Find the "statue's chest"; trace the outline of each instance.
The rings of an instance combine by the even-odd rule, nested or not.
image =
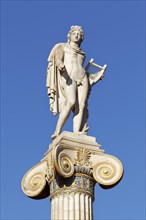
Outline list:
[[[68,62],[74,62],[72,63],[76,62],[82,64],[83,64],[84,60],[84,56],[82,54],[78,53],[75,51],[71,49],[67,48],[63,51],[65,52],[64,55],[64,60]]]

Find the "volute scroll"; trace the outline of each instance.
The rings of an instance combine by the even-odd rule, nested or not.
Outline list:
[[[47,182],[46,181],[47,165],[47,161],[42,161],[35,166],[30,169],[23,177],[21,184],[22,189],[25,195],[29,196],[27,197],[37,198],[42,197],[41,195],[43,194],[44,197],[44,193],[43,191],[45,190]]]
[[[96,181],[100,184],[104,186],[113,186],[117,183],[119,182],[122,177],[123,173],[123,168],[122,164],[119,159],[118,159],[115,157],[110,155],[104,154],[104,157],[100,158],[99,158],[98,162],[94,165],[93,170],[93,176]]]
[[[74,162],[75,164],[74,157],[73,158],[71,154],[70,155],[70,150],[65,150],[67,149],[62,146],[57,146],[52,153],[53,155],[53,161],[56,169],[59,175],[60,175],[65,178],[67,178],[71,177],[74,173]]]

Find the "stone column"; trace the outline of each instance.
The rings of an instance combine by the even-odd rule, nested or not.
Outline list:
[[[50,184],[50,189],[51,211],[51,219],[54,220],[81,220],[79,219],[88,220],[92,220],[93,212],[94,189],[94,182],[93,178],[87,175],[80,173],[76,173],[74,176],[68,179],[64,180],[60,177],[53,179],[51,183]]]
[[[50,195],[51,205],[51,220],[93,220],[93,215],[94,188],[96,181],[101,186],[105,188],[112,187],[118,183],[122,177],[123,173],[123,167],[120,161],[115,157],[104,153],[104,151],[100,149],[100,145],[97,143],[95,138],[81,134],[77,134],[69,132],[64,132],[60,135],[50,144],[49,149],[44,156],[40,163],[39,163],[28,171],[24,176],[22,180],[22,189],[25,194],[30,197],[37,199],[44,198]]]

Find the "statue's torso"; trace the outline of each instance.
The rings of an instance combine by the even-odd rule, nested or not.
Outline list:
[[[79,53],[70,47],[69,46],[65,46],[64,49],[64,64],[66,68],[68,75],[74,80],[81,80],[85,75],[85,68],[84,70],[83,65],[85,57],[83,54]]]

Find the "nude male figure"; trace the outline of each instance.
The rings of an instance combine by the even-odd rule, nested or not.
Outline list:
[[[59,117],[54,134],[50,138],[55,139],[60,133],[65,123],[69,116],[71,111],[75,112],[74,113],[73,122],[73,132],[77,133],[80,132],[86,133],[88,129],[87,122],[88,117],[87,102],[90,87],[89,82],[89,77],[87,73],[83,67],[83,64],[85,60],[85,54],[80,48],[81,42],[83,41],[84,37],[83,31],[81,26],[72,26],[67,36],[68,38],[68,43],[63,43],[57,44],[52,50],[48,59],[47,79],[48,95],[50,98],[50,110],[55,114],[60,113]]]

